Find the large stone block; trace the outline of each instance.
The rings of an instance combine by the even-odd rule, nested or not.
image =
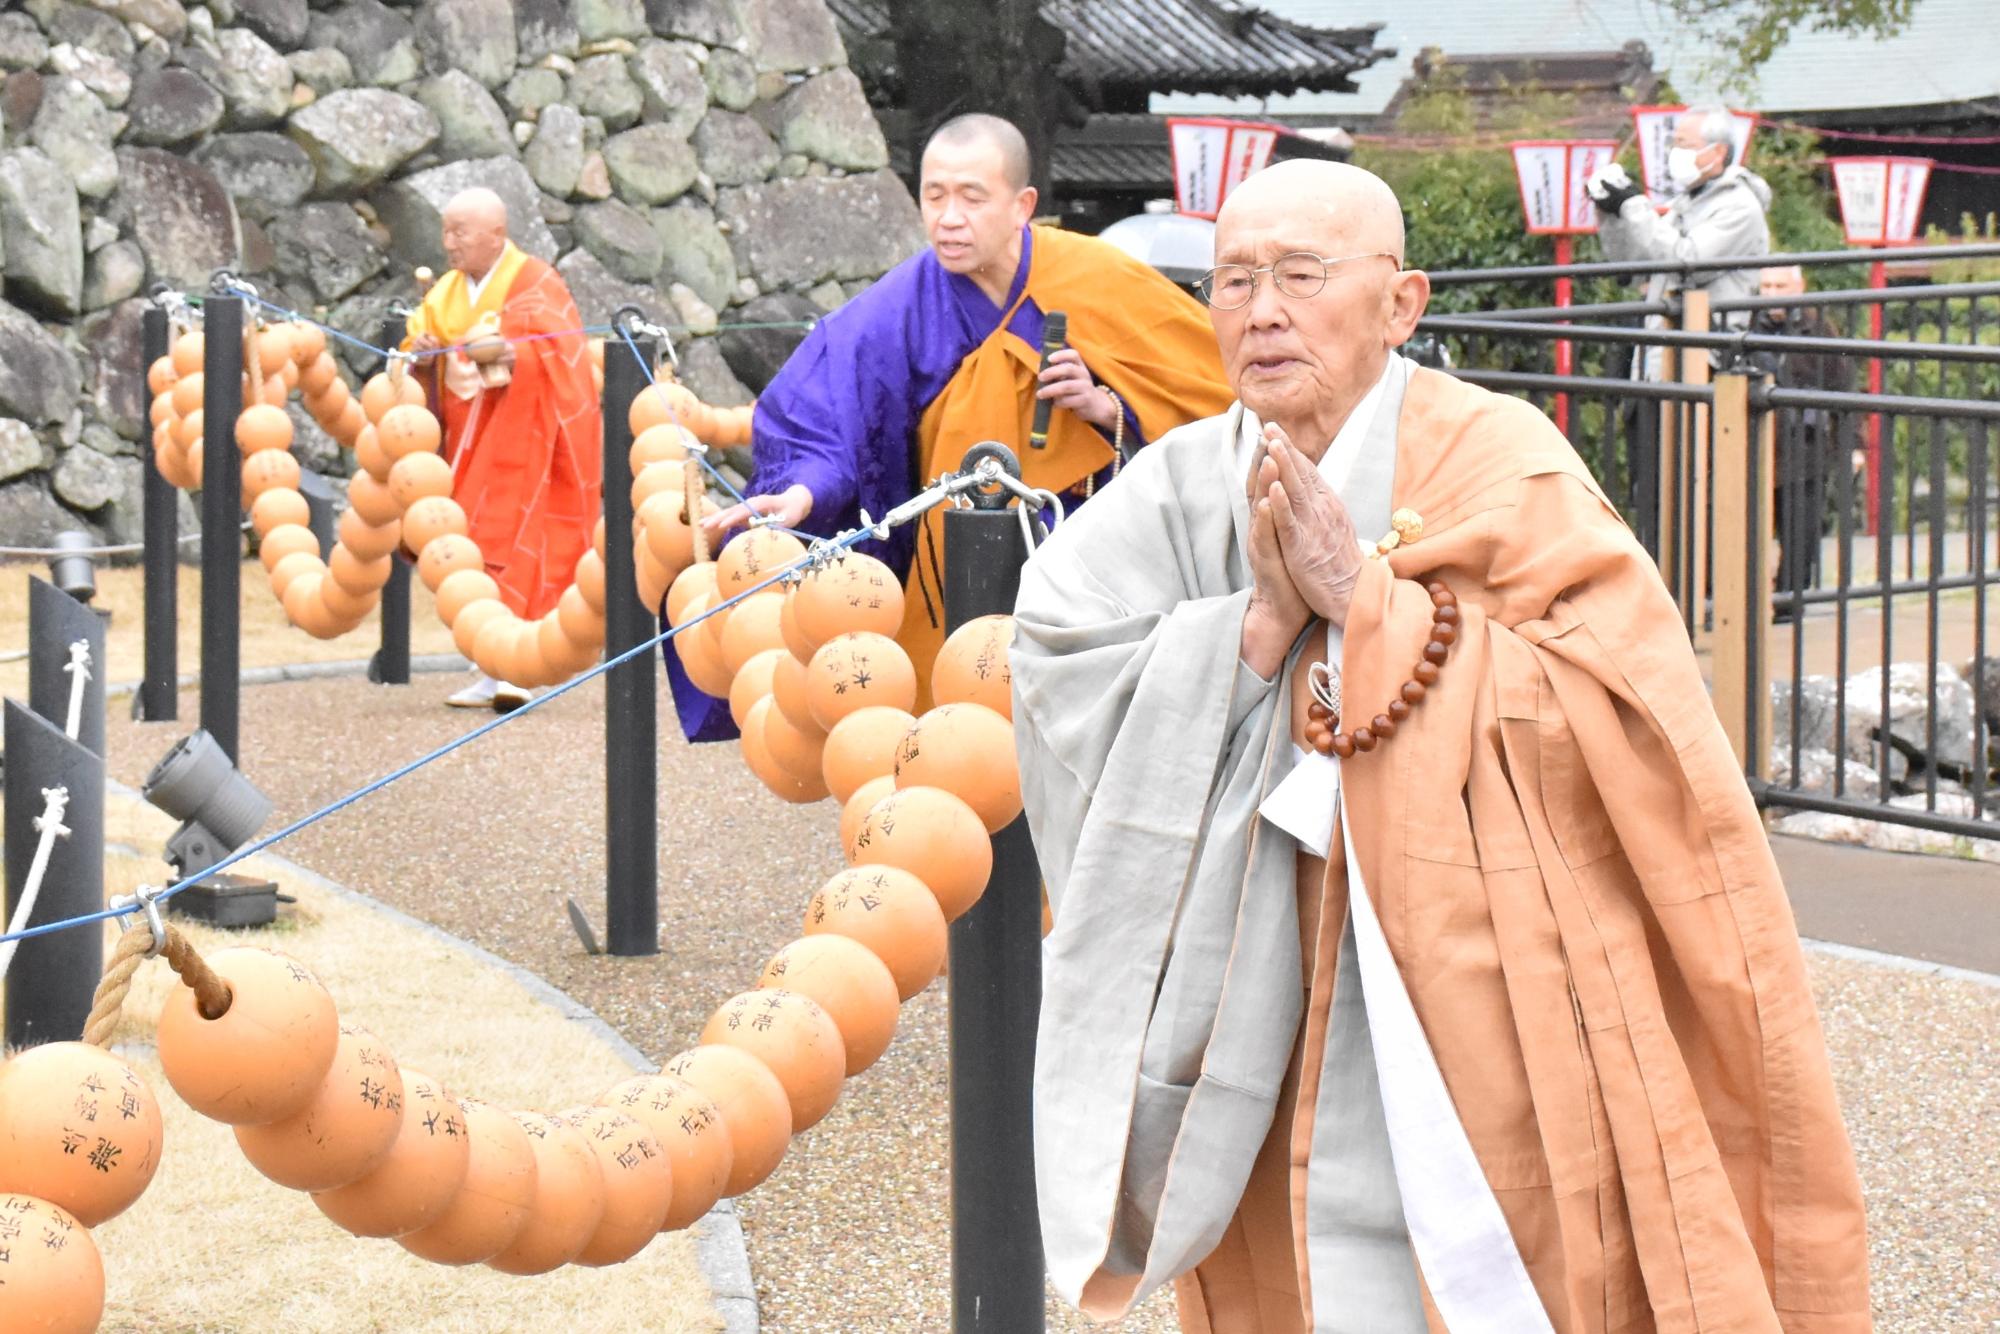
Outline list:
[[[508,112],[517,116],[525,114],[539,115],[543,110],[561,101],[566,89],[562,76],[554,70],[537,67],[518,71],[503,88],[500,94],[502,104]]]
[[[508,120],[494,97],[483,85],[462,71],[454,69],[422,82],[416,96],[436,117],[441,129],[436,151],[447,160],[514,155],[517,150]]]
[[[145,467],[138,458],[121,458],[111,460],[110,496],[105,505],[94,517],[101,523],[108,543],[121,544],[142,541],[144,529],[144,489]],[[177,493],[181,499],[186,499],[185,493]],[[191,530],[183,528],[179,532],[184,533]]]
[[[392,252],[399,265],[428,265],[441,274],[447,266],[440,239],[443,208],[456,193],[475,186],[494,190],[507,205],[511,238],[518,247],[542,260],[553,260],[558,250],[540,213],[536,185],[520,162],[512,158],[498,157],[452,163],[418,172],[397,181],[374,197],[378,212],[394,238]]]
[[[136,42],[121,20],[100,8],[80,4],[59,4],[47,11],[45,26],[51,44],[79,47],[117,61],[128,61],[135,55]]]
[[[0,245],[4,246],[6,286],[9,297],[51,316],[74,316],[82,310],[83,264],[82,228],[76,192],[61,168],[39,149],[26,148],[0,154]]]
[[[887,145],[857,76],[844,67],[808,79],[789,92],[778,105],[780,147],[787,153],[800,153],[849,171],[873,170],[888,165]]]
[[[633,283],[622,280],[587,250],[579,248],[564,256],[556,266],[578,306],[584,325],[607,325],[619,309],[628,305],[637,307],[648,320],[664,324],[673,322],[674,313],[660,292],[650,284]]]
[[[48,59],[49,43],[32,17],[24,12],[0,13],[0,70],[36,70]]]
[[[330,303],[345,297],[384,268],[388,260],[353,207],[344,203],[315,203],[302,205],[273,219],[268,230],[276,255],[275,269],[281,278],[306,283],[319,301]]]
[[[297,46],[306,36],[310,15],[306,0],[235,0],[239,21],[278,48],[288,50]]]
[[[697,168],[695,151],[666,125],[641,125],[608,138],[602,151],[617,196],[637,206],[661,205],[682,195],[694,181]]]
[[[777,293],[747,302],[733,314],[738,326],[762,326],[725,328],[714,341],[733,374],[753,392],[762,392],[807,335],[806,323],[818,319],[820,312],[814,303],[798,293]]]
[[[514,73],[517,55],[515,20],[510,0],[426,0],[417,8],[416,27],[419,45],[429,68],[436,74],[456,67],[488,87],[498,87]]]
[[[573,0],[572,6],[579,35],[585,43],[621,38],[636,38],[645,36],[650,32],[643,0]]]
[[[72,508],[82,511],[95,511],[110,503],[118,491],[117,462],[91,449],[75,446],[63,452],[52,471],[51,483],[54,494]]]
[[[286,58],[296,80],[320,96],[352,86],[355,81],[353,68],[347,56],[338,47],[326,46],[291,52]]]
[[[750,403],[755,395],[733,374],[714,337],[695,338],[679,348],[678,378],[705,403],[719,407],[733,407]]]
[[[312,159],[316,174],[316,192],[328,195],[354,194],[372,186],[433,143],[439,135],[438,121],[427,108],[413,99],[382,89],[342,89],[293,114],[288,126],[292,136]]]
[[[50,495],[46,476],[32,475],[0,487],[0,533],[7,534],[8,544],[45,548],[62,531],[82,531],[95,540],[102,539],[102,530],[95,524],[70,512]]]
[[[0,300],[0,415],[16,418],[35,426],[63,422],[75,405],[80,391],[77,363],[58,340],[25,312]],[[0,531],[9,531],[1,523]]]
[[[652,212],[651,221],[661,239],[664,255],[662,280],[684,283],[709,305],[719,310],[727,304],[738,280],[733,252],[717,225],[712,209],[691,199]]]
[[[237,267],[241,257],[241,231],[233,200],[213,172],[199,164],[163,149],[119,149],[121,176],[117,199],[129,221],[130,232],[144,253],[153,277],[193,291],[205,287],[214,269]]]
[[[613,53],[589,57],[579,62],[569,84],[569,101],[581,115],[600,118],[608,130],[614,131],[628,127],[639,120],[644,104],[642,91],[629,75],[625,58]]]
[[[143,24],[168,42],[177,41],[189,28],[188,12],[179,0],[93,0],[95,5],[123,22]]]
[[[639,48],[627,61],[629,73],[642,90],[644,113],[649,122],[665,125],[685,139],[701,120],[706,110],[708,93],[702,70],[686,49],[662,41],[650,40],[640,44]]]
[[[733,47],[744,40],[745,30],[742,0],[644,0],[648,25],[657,33],[690,40],[714,47]]]
[[[80,327],[81,344],[90,349],[91,357],[84,367],[89,377],[86,387],[97,419],[127,441],[150,440],[150,395],[146,382],[143,327],[144,314],[150,303],[142,299],[127,299],[87,318]],[[86,425],[86,437],[95,429]]]
[[[67,43],[60,43],[51,49],[48,62],[50,68],[57,73],[75,78],[109,107],[122,107],[129,98],[131,87],[131,75],[126,63],[92,50]]]
[[[125,140],[136,145],[167,146],[182,144],[208,133],[220,124],[227,108],[222,94],[193,70],[176,66],[140,72],[135,78],[126,111],[131,123]]]
[[[40,470],[47,465],[46,451],[33,429],[27,423],[11,418],[0,417],[0,483],[7,482],[27,473]]]
[[[254,129],[276,124],[290,111],[294,77],[288,61],[265,40],[247,28],[227,28],[216,33],[216,55],[192,48],[182,53],[182,60],[222,94],[225,106],[225,123],[232,129]]]
[[[63,77],[44,79],[32,74],[17,74],[7,82],[10,92],[17,81],[33,80],[38,94],[26,136],[29,143],[39,148],[60,166],[84,198],[99,199],[109,194],[117,185],[118,167],[112,144],[127,125],[127,115],[108,110],[97,97],[75,79]]]
[[[756,101],[758,77],[754,62],[737,51],[719,48],[711,52],[703,71],[710,102],[731,112],[748,110]]]
[[[515,0],[515,19],[517,39],[517,59],[524,62],[535,61],[549,55],[575,57],[582,41],[568,0]]]
[[[780,154],[770,135],[749,115],[711,108],[694,132],[692,142],[701,170],[719,186],[747,185],[765,180],[777,165]]]
[[[212,136],[194,152],[194,159],[215,173],[245,216],[261,220],[300,204],[309,194],[316,180],[312,161],[296,142],[277,132],[260,131]]]
[[[404,15],[375,0],[352,0],[337,10],[314,15],[309,23],[308,39],[313,46],[338,48],[348,60],[355,81],[372,86],[397,86],[420,76],[424,64],[413,26]]]
[[[919,212],[902,183],[886,170],[846,178],[805,177],[721,190],[716,213],[727,226],[740,270],[746,270],[763,289],[814,285],[828,278],[843,280],[876,277],[917,251],[924,242]]]
[[[578,208],[572,225],[578,241],[620,278],[631,282],[651,283],[658,274],[662,262],[661,241],[645,214],[618,200],[608,200]]]
[[[91,253],[85,263],[82,306],[85,311],[99,310],[136,295],[144,284],[146,265],[143,253],[134,242],[119,239]]]
[[[546,108],[539,118],[535,134],[525,149],[525,166],[539,187],[555,197],[566,198],[576,191],[585,156],[583,117],[567,104],[555,104]]]
[[[846,63],[846,56],[830,12],[823,0],[742,0],[741,8],[754,55],[760,70],[784,72],[815,70]]]

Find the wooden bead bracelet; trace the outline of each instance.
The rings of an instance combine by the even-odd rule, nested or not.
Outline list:
[[[1357,752],[1366,753],[1390,738],[1439,678],[1441,667],[1458,635],[1461,618],[1455,595],[1441,582],[1432,582],[1425,587],[1434,605],[1429,639],[1414,670],[1384,711],[1351,732],[1338,731],[1340,716],[1338,710],[1316,699],[1309,705],[1305,738],[1319,754],[1350,758]]]

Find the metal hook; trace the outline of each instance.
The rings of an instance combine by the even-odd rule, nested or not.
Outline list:
[[[163,891],[158,886],[139,885],[132,895],[118,897],[111,905],[113,911],[123,916],[132,911],[143,911],[152,937],[151,945],[142,957],[149,958],[158,957],[165,952],[168,930],[158,906],[158,900]]]

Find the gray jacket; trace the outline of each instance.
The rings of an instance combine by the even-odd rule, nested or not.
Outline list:
[[[1606,259],[1667,261],[1703,259],[1736,255],[1763,256],[1771,252],[1766,214],[1772,192],[1764,179],[1740,166],[1731,166],[1714,180],[1673,200],[1665,214],[1659,214],[1643,195],[1627,200],[1617,215],[1601,217],[1599,235]],[[1761,265],[1737,269],[1655,273],[1647,282],[1646,299],[1658,300],[1687,288],[1707,290],[1714,301],[1757,295]],[[1728,328],[1748,327],[1750,311],[1730,312],[1718,322]],[[1656,317],[1647,321],[1651,328],[1665,323]]]

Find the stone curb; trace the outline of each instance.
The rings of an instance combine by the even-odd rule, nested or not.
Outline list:
[[[1895,970],[2000,989],[2000,975],[1903,955],[1899,955],[1830,941],[1801,937],[1801,943],[1809,951]]]
[[[240,671],[238,680],[241,685],[257,685],[304,680],[366,675],[371,662],[370,658],[250,668]],[[472,670],[472,664],[456,653],[425,655],[413,655],[410,663],[411,671],[425,673]],[[142,682],[127,681],[106,685],[106,698],[126,696],[136,692]],[[185,673],[177,677],[177,689],[192,688],[200,683],[200,673]]]
[[[302,881],[331,894],[351,900],[403,926],[411,928],[511,977],[531,995],[616,1050],[637,1072],[655,1074],[659,1067],[594,1012],[531,972],[415,916],[329,878],[276,853],[265,851],[256,855]],[[760,1334],[760,1314],[744,1235],[733,1199],[722,1199],[694,1227],[699,1270],[709,1284],[714,1305],[724,1321],[724,1334]],[[142,795],[121,783],[107,778],[107,793],[142,801]]]

